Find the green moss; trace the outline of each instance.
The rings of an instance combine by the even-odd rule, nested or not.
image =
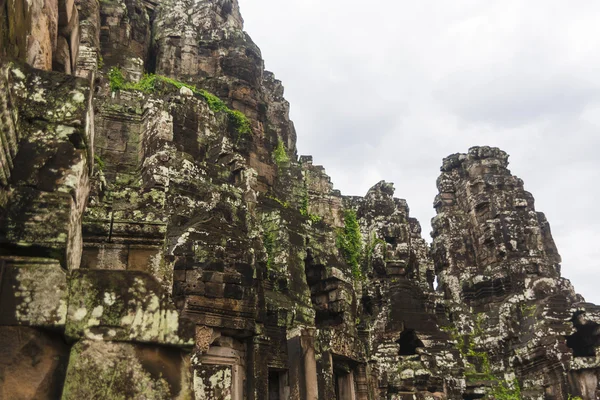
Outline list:
[[[527,318],[528,317],[532,317],[534,316],[537,309],[537,305],[533,304],[532,305],[520,304],[520,308],[522,316]]]
[[[570,393],[568,396],[568,400],[584,400],[579,396],[572,396]]]
[[[91,399],[124,400],[128,398],[143,398],[151,400],[170,398],[170,390],[166,381],[161,377],[154,379],[142,367],[132,354],[125,354],[116,359],[111,352],[102,353],[108,345],[99,345],[98,355],[87,351],[87,345],[80,342],[74,346],[71,352],[68,369],[62,396],[62,400]]]
[[[476,351],[474,338],[478,337],[482,337],[485,333],[481,325],[483,320],[483,314],[475,314],[473,332],[471,335],[461,335],[455,327],[441,327],[441,330],[449,333],[452,339],[456,341],[457,348],[465,360],[465,379],[470,382],[484,380],[492,383],[487,392],[487,399],[504,400],[521,400],[521,389],[518,380],[508,381],[502,377],[497,375],[492,371],[488,353],[484,351]],[[477,359],[478,368],[470,360]]]
[[[308,216],[309,212],[308,213],[309,201],[308,191],[306,186],[306,182],[305,181],[304,189],[302,195],[300,210],[301,215],[306,216]]]
[[[308,214],[308,218],[309,218],[311,222],[316,223],[320,222],[322,219],[323,218],[319,216],[314,214]]]
[[[200,90],[199,93],[206,101],[212,111],[215,112],[227,111],[229,109],[226,105],[221,99],[214,95],[204,90]],[[197,91],[195,87],[186,86],[195,92]]]
[[[308,206],[309,208],[309,199],[307,185],[305,179],[302,195],[300,207],[299,211],[301,215],[308,218],[311,222],[316,223],[322,221],[322,217],[318,215],[309,213]],[[287,153],[286,156],[287,158]]]
[[[352,274],[355,279],[360,279],[363,275],[360,266],[360,262],[362,246],[362,240],[355,210],[346,210],[344,213],[344,228],[338,231],[336,243],[339,250],[341,251],[352,270]]]
[[[273,153],[273,158],[277,165],[280,166],[284,164],[289,162],[289,158],[288,156],[282,140],[278,138],[278,143]]]
[[[276,236],[274,231],[266,231],[263,235],[263,242],[267,255],[267,271],[271,271],[274,265],[274,255]]]
[[[188,84],[165,76],[152,74],[145,74],[139,82],[135,83],[127,82],[124,77],[122,71],[117,67],[112,67],[108,74],[111,91],[126,90],[133,90],[142,92],[147,94],[156,91],[156,82],[159,81],[173,86],[178,89],[184,87],[191,90],[195,95],[204,99],[213,112],[224,112],[228,114],[229,119],[236,127],[237,132],[242,135],[250,135],[252,132],[250,121],[246,115],[239,111],[230,109],[220,98],[203,89],[197,89],[195,85]]]
[[[228,113],[230,120],[234,123],[237,128],[238,133],[245,135],[249,135],[252,133],[250,121],[241,111],[228,109],[225,111]]]
[[[98,154],[94,155],[94,159],[97,166],[100,171],[103,171],[105,167],[105,163],[101,158]]]
[[[519,383],[517,379],[515,379],[511,382],[504,381],[498,381],[491,389],[488,394],[491,399],[502,400],[522,400],[521,391]]]
[[[285,201],[283,201],[274,196],[268,195],[266,197],[276,202],[284,208],[289,208],[289,203]]]

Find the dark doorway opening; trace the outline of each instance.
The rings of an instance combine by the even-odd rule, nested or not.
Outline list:
[[[573,350],[573,357],[592,357],[596,355],[596,347],[600,347],[600,324],[586,319],[584,311],[576,311],[571,319],[576,332],[569,336],[566,336],[566,345]]]
[[[268,400],[287,400],[289,397],[289,392],[288,375],[287,371],[277,370],[273,369],[269,369],[268,380]]]
[[[416,332],[412,329],[407,329],[402,332],[399,339],[396,342],[400,345],[399,354],[400,356],[417,355],[416,348],[423,348],[424,346],[423,342],[417,337]]]
[[[335,390],[335,400],[355,400],[357,389],[356,385],[357,371],[357,364],[351,360],[341,357],[333,356],[333,375]]]

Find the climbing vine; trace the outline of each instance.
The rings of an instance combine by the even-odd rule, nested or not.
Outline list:
[[[346,210],[344,213],[344,228],[338,231],[336,243],[352,270],[352,274],[355,279],[362,279],[362,272],[360,266],[360,262],[362,246],[362,240],[359,226],[355,210]]]
[[[301,215],[308,218],[311,222],[316,223],[321,221],[322,217],[318,215],[309,213],[309,197],[306,179],[305,177],[300,207],[299,211]]]

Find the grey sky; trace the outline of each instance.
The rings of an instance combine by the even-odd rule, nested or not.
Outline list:
[[[600,1],[528,0],[483,1],[477,0],[432,1],[376,0],[239,0],[247,31],[262,50],[267,68],[283,81],[298,134],[299,154],[313,154],[316,163],[324,165],[335,185],[345,194],[362,195],[381,178],[395,183],[397,197],[407,198],[413,216],[418,218],[428,241],[436,180],[443,157],[479,145],[497,146],[510,153],[511,171],[524,180],[526,189],[534,194],[537,210],[546,213],[563,260],[563,273],[588,300],[600,304],[597,262],[600,258],[600,214],[594,208],[600,180],[600,21]]]

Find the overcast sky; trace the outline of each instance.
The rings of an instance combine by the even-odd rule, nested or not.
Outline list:
[[[345,194],[362,195],[380,179],[395,182],[396,196],[407,199],[412,213],[422,223],[424,236],[429,241],[430,220],[435,214],[431,204],[437,191],[435,185],[442,159],[452,153],[465,152],[473,145],[498,146],[510,154],[510,170],[525,181],[525,188],[534,194],[537,210],[546,213],[563,260],[563,273],[588,300],[600,304],[600,268],[600,214],[594,206],[600,192],[600,3],[596,0],[514,0],[492,1],[470,0],[368,0],[239,0],[247,31],[262,50],[267,68],[283,81],[298,134],[299,154],[313,154],[315,163],[324,165],[336,187]]]

